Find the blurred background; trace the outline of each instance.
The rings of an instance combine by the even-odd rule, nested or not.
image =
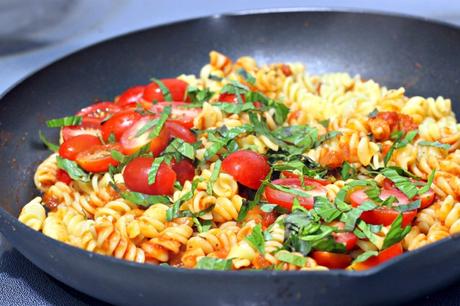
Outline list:
[[[149,1],[135,0],[0,0],[0,94],[31,73],[65,55],[104,39],[143,28],[180,20],[238,11],[283,8],[335,8],[361,10],[372,10],[413,15],[452,23],[460,26],[460,0],[396,0],[374,1],[365,0],[317,1],[262,0],[234,0],[230,1],[218,0],[153,0]],[[0,305],[95,305],[100,303],[54,280],[36,268],[27,260],[10,246],[0,233]],[[460,283],[439,293],[425,297],[411,304],[424,305],[460,305]]]

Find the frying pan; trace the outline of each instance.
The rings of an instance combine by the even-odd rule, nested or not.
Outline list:
[[[202,65],[208,61],[208,51],[216,49],[234,58],[250,54],[260,62],[305,62],[311,72],[346,71],[394,88],[405,85],[408,95],[436,96],[441,95],[460,101],[460,30],[452,26],[413,18],[368,13],[325,11],[286,12],[221,16],[196,19],[145,30],[106,41],[71,55],[35,73],[4,95],[0,104],[0,193],[0,230],[17,249],[36,265],[57,279],[89,295],[115,304],[198,305],[322,305],[326,304],[345,305],[386,304],[397,301],[405,301],[430,292],[457,280],[460,275],[460,265],[457,258],[460,253],[459,237],[453,237],[401,256],[370,271],[354,272],[338,270],[326,272],[220,271],[188,270],[132,263],[87,252],[55,241],[20,224],[16,218],[22,206],[36,194],[32,178],[36,165],[49,154],[38,141],[37,132],[47,118],[60,117],[73,112],[97,99],[110,99],[127,87],[148,82],[149,78],[176,76],[181,73],[197,73]],[[57,137],[57,131],[48,131],[48,137]],[[454,109],[460,111],[459,105],[454,103]]]

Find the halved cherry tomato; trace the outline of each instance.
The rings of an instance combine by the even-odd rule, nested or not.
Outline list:
[[[123,111],[113,115],[110,119],[103,123],[101,128],[102,138],[107,142],[109,138],[112,133],[117,141],[118,141],[124,132],[130,127],[138,120],[142,117],[139,113],[132,111]]]
[[[66,141],[71,138],[80,135],[90,135],[97,136],[100,132],[99,127],[100,129],[100,120],[93,118],[88,117],[84,117],[82,118],[82,122],[80,125],[76,126],[66,126],[61,129],[61,133],[63,141]]]
[[[59,155],[64,158],[71,160],[75,160],[78,154],[81,152],[91,148],[91,147],[96,146],[102,144],[98,137],[91,135],[78,135],[63,142],[59,149]]]
[[[236,94],[224,93],[222,95],[221,93],[218,99],[219,102],[236,103],[238,103],[238,99]],[[243,102],[245,102],[245,96],[240,94],[240,96]]]
[[[332,233],[332,235],[337,243],[341,243],[345,245],[346,250],[349,251],[353,250],[358,240],[357,236],[354,233],[350,232],[339,232],[337,233]]]
[[[201,111],[201,108],[191,108],[187,107],[187,103],[183,102],[159,102],[161,103],[152,104],[151,106],[145,105],[153,112],[160,114],[163,112],[164,107],[168,106],[172,107],[170,118],[168,121],[177,123],[189,129],[193,127],[194,118],[198,116]]]
[[[72,182],[72,180],[71,178],[65,170],[59,169],[58,170],[56,174],[56,180],[64,183],[68,185]]]
[[[386,207],[379,207],[375,209],[370,211],[366,211],[361,214],[360,218],[367,223],[377,225],[382,225],[386,226],[391,224],[398,216],[400,212],[394,209]],[[401,205],[408,204],[409,200],[406,195],[397,189],[393,188],[391,189],[383,189],[379,197],[383,200],[391,196],[395,196],[397,198],[397,202],[392,205]],[[354,192],[350,195],[350,199],[352,206],[357,207],[363,202],[370,200],[364,190],[361,189]],[[417,214],[417,210],[412,210],[410,211],[406,211],[402,213],[403,220],[402,221],[402,227],[410,224]]]
[[[115,104],[119,105],[121,107],[128,106],[126,105],[132,104],[134,105],[142,100],[144,92],[146,86],[135,86],[130,88],[125,91],[115,100]]]
[[[186,98],[186,92],[188,85],[186,82],[178,79],[161,79],[161,81],[168,89],[171,95],[172,101],[184,101]],[[161,102],[165,101],[165,98],[159,86],[155,81],[146,86],[143,95],[143,100],[150,102],[156,101]]]
[[[299,201],[300,205],[308,209],[312,209],[314,204],[314,196],[326,196],[326,189],[320,184],[314,181],[305,181],[305,185],[313,187],[313,189],[306,191],[312,197],[302,197],[275,189],[269,186],[265,190],[265,196],[270,203],[278,204],[278,205],[290,210],[292,207],[293,202],[296,197]],[[305,191],[302,187],[301,179],[295,178],[285,178],[283,179],[278,179],[273,181],[272,184],[277,185],[288,187],[292,189],[296,189],[300,190]]]
[[[112,158],[111,153],[112,150],[120,150],[119,144],[107,144],[105,145],[100,145],[94,146],[86,150],[81,152],[77,155],[76,160],[77,164],[85,170],[89,172],[105,172],[109,170],[109,165],[117,166],[119,162]]]
[[[325,251],[314,251],[311,253],[311,257],[316,261],[318,265],[325,266],[331,269],[343,269],[349,266],[353,258],[349,255],[345,254],[334,253]]]
[[[306,177],[304,175],[304,181],[307,182],[316,182],[324,186],[330,184],[330,182],[324,179],[317,179]],[[296,174],[290,171],[282,171],[282,175],[287,178],[299,178],[299,175]]]
[[[403,249],[401,243],[397,243],[392,246],[380,252],[378,255],[371,257],[365,261],[360,263],[356,263],[352,265],[353,270],[364,270],[369,269],[389,260],[403,253]]]
[[[88,118],[93,118],[97,123],[97,121],[100,123],[110,115],[118,112],[122,109],[119,106],[111,102],[101,102],[97,103],[82,109],[76,115]]]
[[[222,171],[227,173],[233,176],[235,180],[241,184],[253,189],[257,189],[260,187],[262,180],[266,177],[270,170],[270,167],[265,158],[261,155],[252,151],[246,150],[242,150],[230,154],[222,161]]]
[[[266,229],[275,222],[279,214],[274,211],[268,213],[263,211],[261,212],[262,216],[262,227],[264,231]]]
[[[421,195],[417,195],[412,199],[416,200],[420,199],[421,201],[420,209],[423,209],[429,206],[433,203],[435,198],[435,194],[433,190],[430,188],[427,192]],[[385,179],[382,184],[384,189],[389,189],[394,188],[394,183],[390,180],[386,178]]]
[[[165,124],[166,128],[169,130],[171,138],[172,137],[174,137],[179,138],[188,143],[195,143],[196,141],[196,136],[190,131],[191,130],[177,123],[167,120]]]
[[[152,130],[150,129],[141,135],[136,136],[139,131],[150,121],[155,118],[151,116],[145,116],[137,121],[126,130],[125,130],[120,139],[120,143],[122,147],[122,153],[126,155],[130,155],[137,151],[145,145],[151,143],[150,150],[157,156],[165,149],[168,144],[169,140],[169,131],[165,128],[163,128],[158,136],[152,139],[149,139],[149,134]]]
[[[183,159],[178,162],[173,161],[171,162],[171,166],[174,171],[176,174],[177,180],[183,185],[185,181],[192,181],[195,175],[195,168],[193,164],[190,160],[186,159]]]
[[[123,177],[127,188],[132,191],[153,195],[172,195],[174,188],[174,183],[176,180],[176,173],[172,170],[170,166],[163,162],[160,165],[157,172],[155,182],[152,184],[148,184],[148,174],[151,168],[154,158],[146,157],[138,157],[128,163],[123,172]]]

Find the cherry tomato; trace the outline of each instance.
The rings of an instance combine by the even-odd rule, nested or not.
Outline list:
[[[176,173],[172,170],[170,166],[165,163],[161,163],[158,169],[155,182],[152,184],[148,184],[148,174],[155,158],[145,157],[138,157],[129,162],[123,172],[123,177],[127,188],[132,191],[153,195],[172,195],[174,188],[174,183],[176,180]]]
[[[332,235],[337,243],[341,243],[345,245],[347,251],[350,251],[354,249],[358,240],[357,236],[354,233],[350,232],[340,232],[338,233],[332,233]]]
[[[184,101],[186,98],[186,92],[188,85],[186,82],[178,79],[161,79],[161,81],[168,89],[171,95],[172,101]],[[143,99],[146,101],[151,102],[155,101],[162,102],[166,100],[159,86],[156,82],[153,82],[146,86],[143,95]]]
[[[423,209],[429,206],[433,203],[435,198],[435,194],[433,190],[429,189],[430,190],[421,195],[416,195],[413,200],[417,200],[420,199],[421,201],[420,209]],[[385,189],[389,189],[394,188],[394,183],[390,180],[386,178],[383,182],[383,188]],[[424,183],[426,182],[422,182],[420,183]]]
[[[171,162],[171,166],[174,171],[176,174],[177,180],[183,185],[185,181],[192,181],[195,175],[195,168],[193,164],[190,160],[186,159],[183,159],[178,162],[173,161]]]
[[[116,99],[115,104],[120,105],[118,106],[123,107],[132,104],[134,105],[142,100],[142,99],[144,92],[146,86],[135,86],[130,88],[125,91]]]
[[[65,170],[59,169],[58,170],[56,174],[56,180],[64,183],[68,185],[72,182],[72,180],[71,178]]]
[[[300,205],[308,209],[312,209],[314,204],[314,196],[326,196],[326,189],[320,184],[314,181],[304,181],[305,185],[313,187],[313,190],[307,190],[306,192],[312,196],[310,197],[302,197],[289,193],[275,189],[269,186],[265,190],[265,196],[270,203],[278,204],[278,205],[290,210],[292,207],[293,202],[296,197],[299,201]],[[300,179],[296,178],[285,178],[283,179],[278,179],[273,181],[272,184],[277,185],[288,187],[292,189],[296,189],[300,190],[305,191],[302,186]]]
[[[268,213],[263,211],[261,212],[262,216],[262,227],[264,231],[266,229],[275,222],[279,214],[274,211]]]
[[[117,166],[119,162],[112,158],[111,153],[112,150],[120,150],[119,144],[108,144],[104,145],[100,145],[94,146],[86,150],[79,153],[76,158],[76,162],[80,167],[89,172],[105,172],[109,170],[109,165]]]
[[[322,185],[326,185],[330,184],[330,182],[324,179],[317,179],[306,177],[304,175],[304,181],[307,182],[314,182],[318,183]],[[296,174],[290,171],[282,171],[282,175],[287,178],[299,178],[299,175]]]
[[[325,266],[331,269],[343,269],[349,266],[352,260],[351,256],[346,254],[341,254],[324,251],[312,251],[311,256],[317,263],[319,265]]]
[[[169,138],[169,132],[167,129],[163,128],[158,136],[152,139],[149,139],[149,134],[151,129],[140,135],[136,137],[137,133],[150,121],[155,118],[151,116],[145,116],[137,121],[126,130],[123,133],[120,139],[120,143],[122,147],[122,153],[126,155],[130,155],[137,151],[145,145],[151,142],[151,146],[150,148],[156,157],[165,149],[168,144]]]
[[[386,207],[379,207],[375,209],[370,211],[366,211],[361,214],[360,218],[367,223],[377,225],[382,225],[386,226],[391,224],[398,216],[400,212],[394,209]],[[402,192],[395,188],[390,189],[383,189],[379,197],[383,200],[391,196],[395,196],[397,198],[397,202],[392,205],[401,205],[409,203],[409,199]],[[354,192],[350,195],[350,199],[352,206],[357,207],[364,201],[370,201],[367,195],[363,189],[361,189]],[[417,210],[410,211],[406,211],[401,214],[403,215],[402,226],[409,225],[415,217],[417,213]]]
[[[222,171],[227,173],[233,176],[237,182],[250,188],[255,189],[259,188],[263,179],[266,177],[270,170],[270,168],[265,158],[261,155],[252,151],[246,150],[242,150],[230,154],[222,161]]]
[[[177,123],[189,129],[193,127],[193,123],[194,119],[198,116],[201,111],[201,108],[190,108],[186,107],[188,103],[180,102],[160,102],[147,107],[151,111],[156,113],[160,115],[165,107],[170,105],[172,108],[170,117],[169,121]]]
[[[389,260],[403,253],[403,249],[401,243],[397,243],[392,246],[380,252],[378,255],[371,257],[365,261],[360,263],[356,263],[352,265],[353,270],[362,270],[369,269]]]
[[[174,137],[179,138],[188,143],[195,143],[196,141],[196,136],[187,128],[177,123],[169,121],[168,120],[165,124],[166,128],[169,130],[171,138],[172,137]]]
[[[118,142],[124,131],[126,131],[130,127],[138,120],[142,117],[139,113],[132,111],[126,111],[120,112],[115,114],[108,120],[104,123],[103,122],[101,130],[103,141],[107,142],[112,132]]]
[[[96,146],[102,144],[98,137],[90,135],[78,135],[63,142],[59,149],[59,155],[64,158],[71,160],[75,160],[78,154],[81,152],[91,148],[91,147]]]
[[[222,95],[221,93],[218,99],[219,102],[236,103],[238,103],[238,99],[236,94],[224,93]],[[240,94],[240,96],[243,102],[245,102],[245,96]]]
[[[99,127],[100,129],[100,120],[93,118],[88,117],[84,117],[83,116],[81,125],[75,126],[66,126],[61,129],[61,133],[63,141],[66,141],[71,138],[76,136],[85,134],[86,135],[90,135],[97,136],[100,132]]]
[[[96,123],[97,122],[102,123],[102,121],[112,114],[119,112],[121,109],[119,106],[111,102],[101,102],[97,103],[82,109],[76,114],[79,116],[90,118],[94,119]]]

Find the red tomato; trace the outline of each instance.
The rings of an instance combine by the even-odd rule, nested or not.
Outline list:
[[[380,207],[370,211],[366,211],[361,214],[360,218],[367,223],[376,225],[380,225],[380,224],[385,226],[390,225],[397,218],[400,213],[396,210],[386,207]],[[385,189],[381,192],[380,197],[383,201],[390,196],[394,196],[397,198],[397,202],[392,205],[401,205],[409,203],[409,199],[402,192],[395,188],[390,189]],[[352,206],[357,207],[364,201],[370,201],[367,195],[363,189],[361,189],[354,192],[350,195],[350,199]],[[417,213],[417,210],[410,211],[402,212],[403,216],[402,226],[409,225],[415,217]]]
[[[146,86],[135,86],[130,88],[125,91],[116,99],[115,103],[121,107],[123,107],[130,104],[135,104],[141,101],[143,96],[144,92]]]
[[[314,182],[318,183],[322,185],[328,185],[330,182],[324,179],[317,179],[306,177],[304,175],[304,182]],[[299,175],[296,174],[290,171],[282,171],[282,175],[287,178],[299,178]]]
[[[237,182],[252,189],[257,189],[260,187],[262,180],[266,177],[270,170],[270,167],[265,158],[261,155],[252,151],[246,150],[242,150],[230,154],[222,161],[222,171],[227,173],[233,176]]]
[[[184,101],[186,98],[186,92],[188,85],[186,82],[178,79],[161,79],[161,81],[168,89],[171,95],[172,101]],[[166,100],[160,88],[156,82],[153,82],[146,86],[143,95],[143,99],[146,101],[151,102],[155,101],[162,102]]]
[[[91,135],[96,136],[99,134],[100,130],[99,131],[100,125],[100,120],[94,118],[84,117],[83,116],[81,125],[75,126],[66,126],[61,129],[61,133],[63,141],[66,141],[71,138],[76,136],[85,134],[86,135]]]
[[[195,175],[195,168],[193,164],[190,160],[186,159],[183,159],[178,162],[173,161],[171,162],[171,166],[174,171],[176,174],[177,180],[183,185],[185,181],[192,181]]]
[[[111,153],[112,150],[120,150],[119,144],[107,144],[105,145],[100,145],[94,146],[86,150],[79,153],[76,158],[76,162],[80,167],[89,172],[105,172],[109,170],[109,165],[117,166],[119,162],[112,158]]]
[[[430,188],[427,192],[421,195],[417,195],[412,199],[416,200],[420,199],[421,201],[420,209],[423,209],[429,206],[433,203],[435,198],[435,194],[433,190]],[[386,189],[390,189],[394,188],[394,183],[390,180],[386,178],[383,182],[383,188]],[[423,182],[419,181],[419,182],[423,183],[427,182]]]
[[[56,174],[56,180],[64,183],[68,185],[72,182],[72,180],[71,178],[65,170],[59,169],[58,170]]]
[[[378,255],[371,257],[365,261],[360,263],[353,264],[353,267],[352,265],[353,270],[362,270],[369,269],[389,260],[403,253],[403,249],[401,243],[397,243],[392,246],[380,252]]]
[[[165,162],[161,163],[156,175],[156,181],[152,184],[148,184],[148,174],[154,160],[154,158],[146,157],[138,157],[128,163],[123,172],[123,177],[127,188],[132,191],[153,195],[172,195],[174,188],[174,183],[176,180],[176,173]]]
[[[90,135],[80,135],[74,137],[67,140],[62,143],[59,149],[59,155],[64,158],[71,160],[75,160],[78,154],[81,152],[91,148],[91,147],[96,146],[102,144],[98,137]]]
[[[172,122],[168,120],[165,124],[166,128],[169,130],[171,137],[174,137],[179,138],[186,142],[191,143],[195,143],[196,141],[196,136],[189,130],[191,129],[186,128],[178,123]]]
[[[275,222],[278,216],[278,214],[274,211],[267,213],[262,211],[261,213],[262,215],[262,226],[263,230],[267,229],[269,226]]]
[[[222,95],[221,93],[218,99],[219,102],[236,103],[238,103],[238,99],[236,94],[224,93]],[[245,102],[245,96],[240,94],[240,96],[243,102]]]
[[[346,254],[341,254],[324,251],[312,251],[311,256],[317,263],[319,265],[325,266],[331,269],[343,269],[349,266],[352,260],[351,256]]]
[[[338,233],[332,233],[332,235],[337,243],[341,243],[345,245],[347,251],[350,251],[354,249],[358,240],[357,236],[354,233],[350,232],[340,232]]]
[[[125,131],[130,127],[138,120],[142,117],[139,113],[132,111],[123,111],[125,112],[120,112],[114,115],[102,125],[101,131],[103,140],[107,142],[112,132],[118,142],[124,131]]]
[[[118,112],[122,109],[119,106],[111,102],[101,102],[97,103],[82,109],[76,114],[79,116],[90,118],[94,119],[95,122],[99,122],[100,123],[106,118],[110,115]]]
[[[277,190],[271,187],[267,187],[265,190],[265,196],[270,203],[278,204],[278,205],[290,210],[292,207],[293,202],[295,198],[298,198],[300,205],[308,209],[312,209],[314,204],[314,196],[326,196],[326,189],[320,184],[316,182],[312,181],[305,181],[305,185],[313,187],[314,189],[306,191],[308,193],[312,196],[310,197],[302,197],[289,193]],[[291,188],[305,191],[302,187],[301,179],[295,178],[286,178],[282,179],[273,180],[272,184],[279,185]]]
[[[188,103],[180,102],[160,102],[150,106],[150,111],[160,114],[166,106],[172,106],[172,109],[169,121],[177,123],[189,129],[193,127],[193,122],[194,118],[198,116],[201,111],[201,108],[190,108],[186,107]]]
[[[156,157],[165,149],[168,144],[169,138],[169,133],[167,129],[163,128],[159,136],[152,139],[148,138],[151,129],[140,135],[136,138],[136,134],[150,121],[155,118],[151,116],[145,116],[137,121],[126,130],[125,130],[120,139],[120,143],[122,147],[122,153],[126,155],[130,155],[137,151],[146,144],[151,143],[151,147],[150,148]]]

